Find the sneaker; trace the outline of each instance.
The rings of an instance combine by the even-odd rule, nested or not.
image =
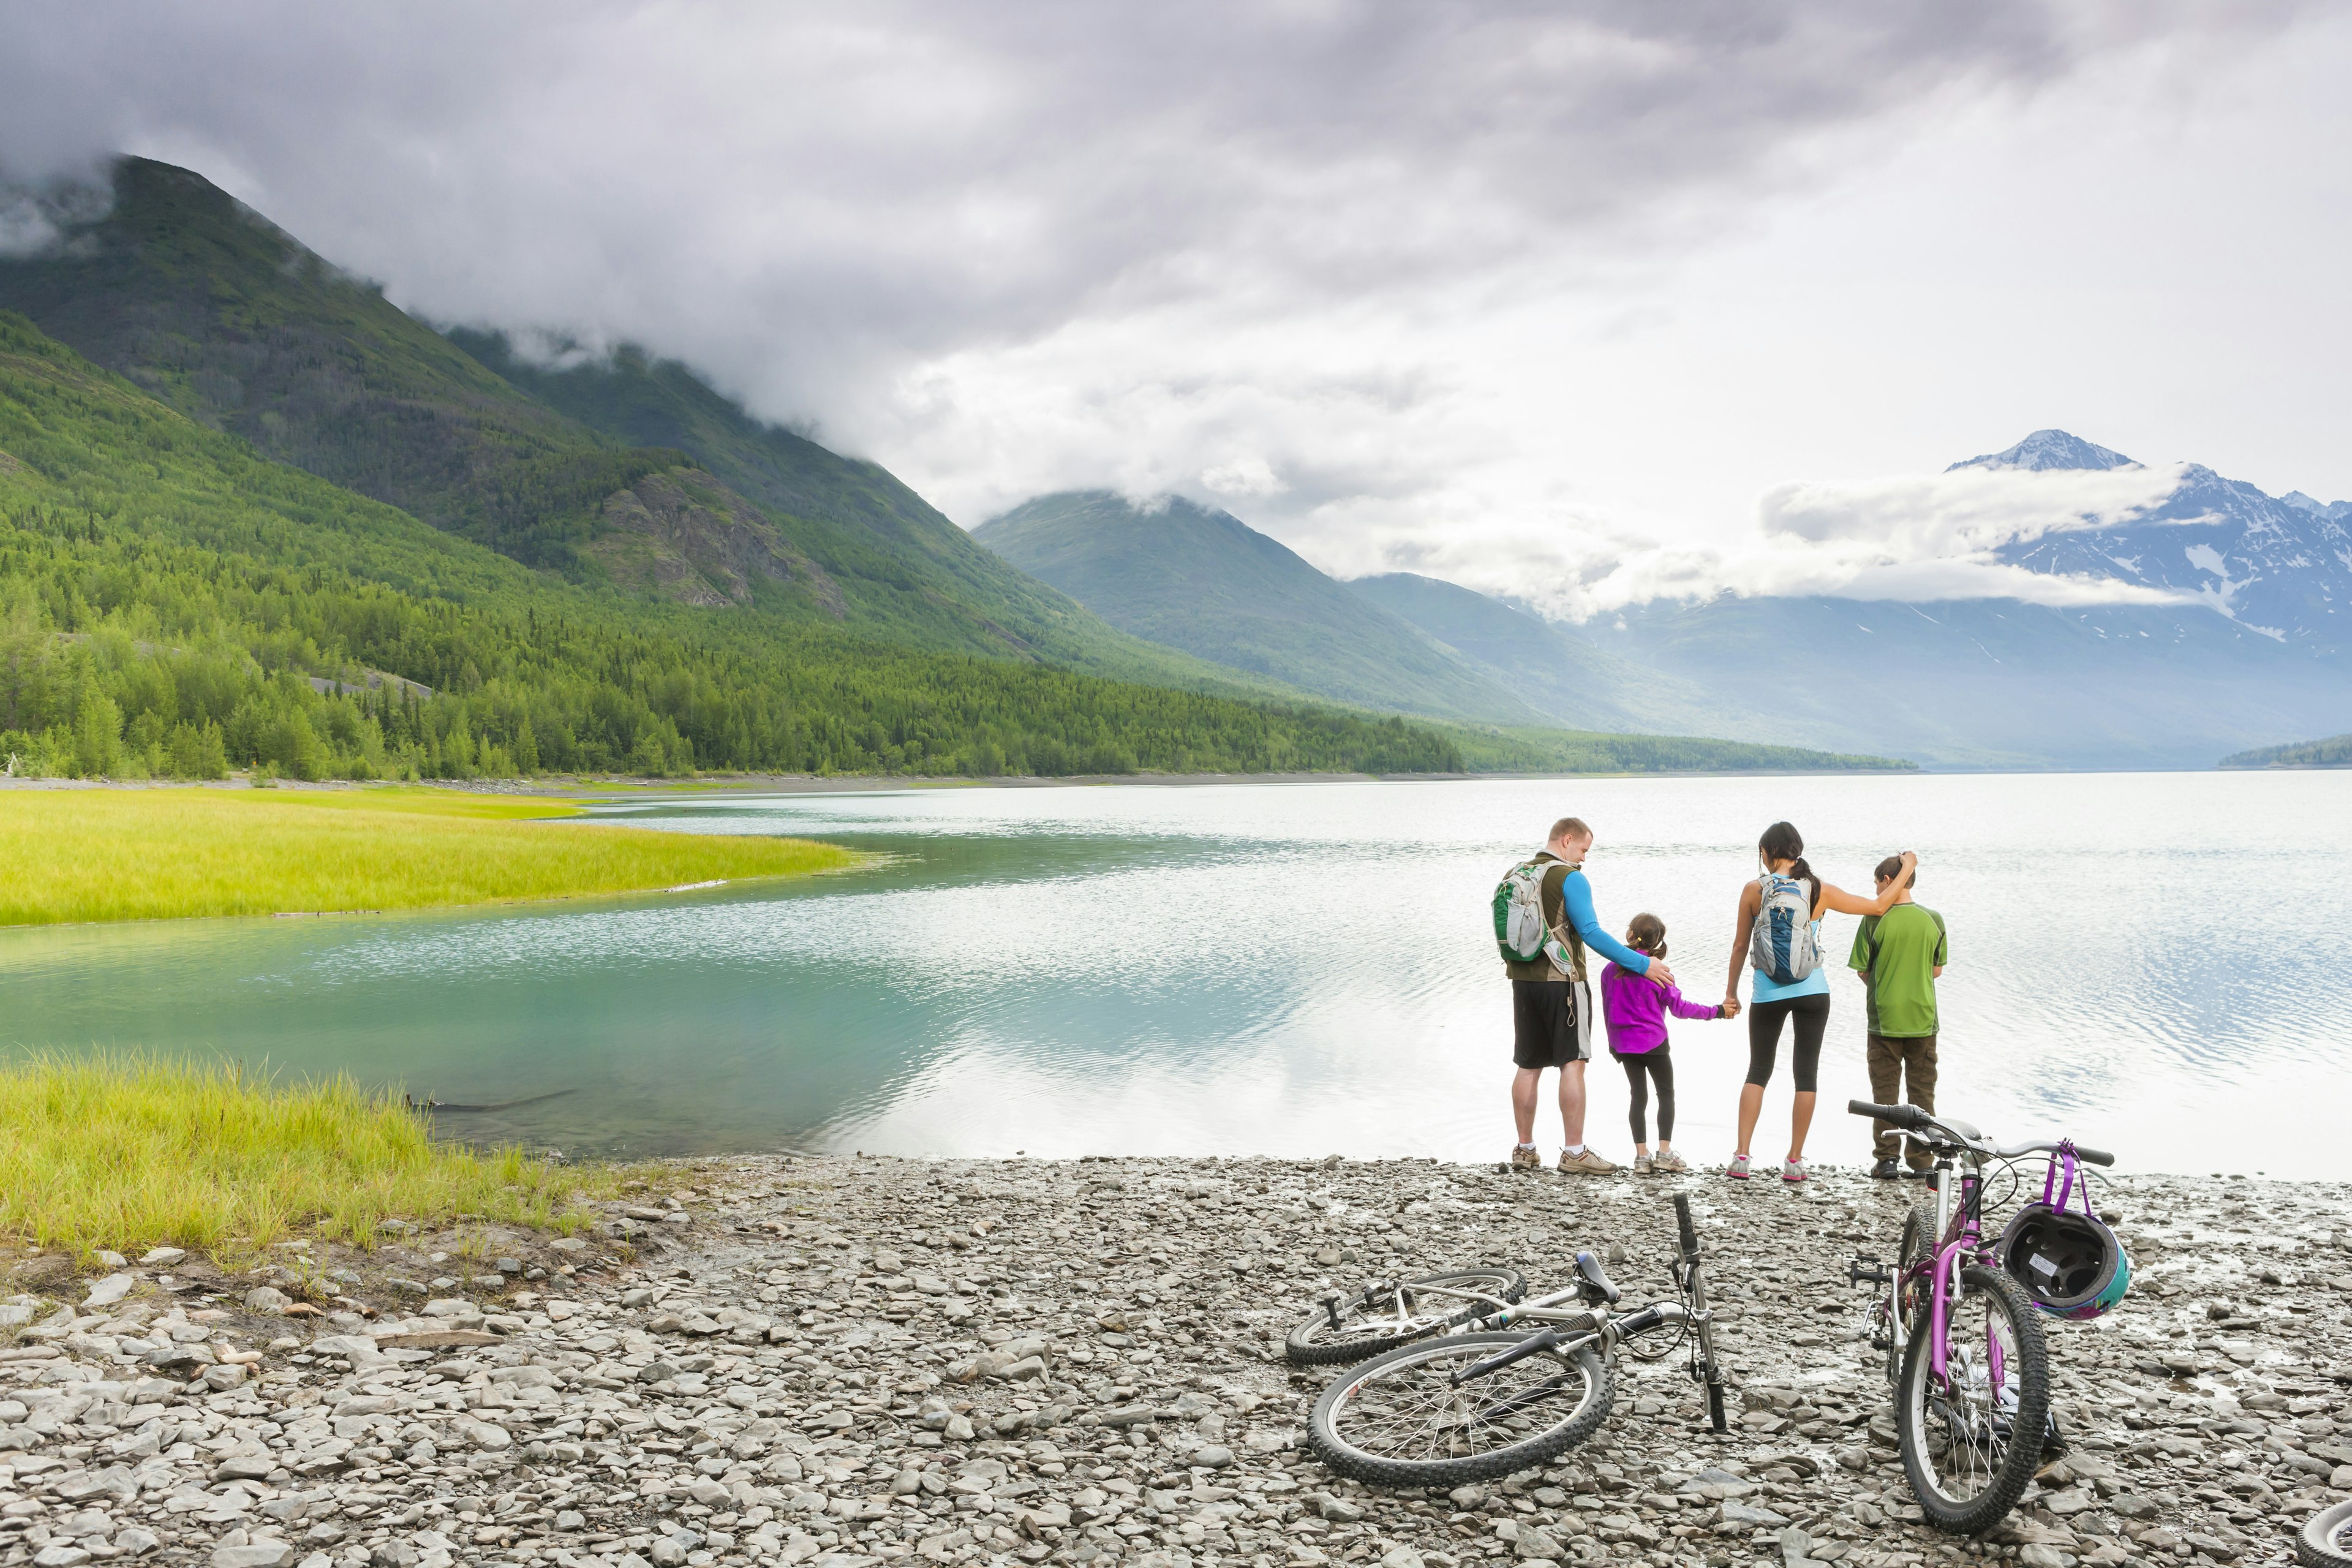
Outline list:
[[[1653,1154],[1646,1152],[1637,1152],[1632,1168],[1633,1173],[1639,1175],[1652,1174],[1655,1167]]]
[[[1513,1170],[1538,1170],[1543,1166],[1539,1152],[1535,1147],[1515,1147],[1510,1156],[1509,1164]]]
[[[1750,1174],[1750,1157],[1746,1154],[1737,1154],[1727,1167],[1727,1175],[1736,1179],[1748,1179]]]
[[[1898,1179],[1902,1173],[1898,1161],[1893,1155],[1877,1159],[1870,1172],[1871,1178],[1884,1180]]]
[[[1809,1166],[1800,1158],[1790,1157],[1785,1161],[1781,1174],[1784,1182],[1794,1184],[1807,1181],[1811,1174]]]
[[[1571,1156],[1564,1148],[1558,1163],[1558,1170],[1563,1173],[1608,1174],[1620,1171],[1621,1167],[1601,1156],[1588,1145],[1583,1153]]]
[[[1653,1167],[1656,1173],[1668,1173],[1687,1172],[1688,1167],[1680,1155],[1670,1148],[1658,1151],[1654,1159]]]

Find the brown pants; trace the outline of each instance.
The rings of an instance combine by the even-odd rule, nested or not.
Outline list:
[[[1907,1103],[1933,1112],[1937,1072],[1937,1037],[1888,1037],[1874,1034],[1867,1036],[1866,1064],[1874,1099],[1879,1104]],[[1891,1159],[1905,1152],[1901,1134],[1890,1122],[1873,1121],[1877,1156]],[[1909,1164],[1916,1170],[1927,1170],[1933,1159],[1924,1146],[1914,1142],[1906,1154]],[[1897,1100],[1907,1077],[1908,1092]]]

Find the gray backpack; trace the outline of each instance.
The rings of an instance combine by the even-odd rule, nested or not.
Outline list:
[[[1822,960],[1817,933],[1812,922],[1811,886],[1803,880],[1767,873],[1758,880],[1763,897],[1750,933],[1749,952],[1752,967],[1778,985],[1792,985],[1808,978],[1820,968]]]

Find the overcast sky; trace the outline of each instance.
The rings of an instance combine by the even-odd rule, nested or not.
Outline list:
[[[691,362],[758,410],[887,465],[968,526],[1042,490],[1097,486],[1215,500],[1344,575],[1402,565],[1586,609],[1590,584],[1826,586],[1909,572],[1931,592],[2007,591],[1979,557],[1963,590],[1937,563],[2075,509],[2126,516],[2190,459],[2279,491],[2352,498],[2351,290],[2352,9],[2325,5],[1856,0],[1589,4],[871,4],[845,6],[406,4],[38,6],[0,2],[0,171],[34,182],[127,150],[193,166],[430,319],[641,342]],[[1926,475],[2056,425],[2158,467],[2092,490]]]

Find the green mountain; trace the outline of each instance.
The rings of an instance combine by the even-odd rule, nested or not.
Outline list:
[[[1121,631],[1338,700],[1410,713],[1532,724],[1546,716],[1398,617],[1358,596],[1277,542],[1227,514],[1178,498],[1149,511],[1108,492],[1074,492],[1037,498],[974,531],[975,539],[1031,575],[1067,594]]]
[[[1270,770],[1457,771],[1458,749],[1426,728],[1305,704],[1270,704],[1113,681],[1034,662],[922,651],[874,640],[834,625],[722,615],[568,583],[257,454],[247,443],[190,419],[44,336],[24,319],[0,311],[0,753],[16,773],[207,776],[250,763],[305,777],[470,776],[544,770],[676,773],[694,768],[979,774]]]
[[[1581,637],[1519,608],[1454,584],[1412,574],[1392,574],[1349,581],[1346,585],[1358,595],[1399,617],[1448,647],[1496,683],[1553,721],[1579,729],[1647,731],[1704,731],[1720,726],[1722,716],[1697,684],[1656,673],[1601,650]]]
[[[1272,680],[1130,636],[982,550],[887,473],[752,420],[684,368],[625,351],[605,364],[556,373],[522,363],[494,337],[443,337],[188,171],[134,158],[118,163],[112,207],[42,254],[0,258],[0,751],[15,772],[213,776],[247,762],[305,776],[468,776],[545,771],[733,770],[992,774],[1193,771],[1355,771],[1835,765],[1836,759],[1708,742],[1433,726],[1321,707]],[[1408,640],[1412,658],[1435,659],[1432,709],[1477,685],[1451,655]],[[1508,701],[1446,710],[1528,717]]]
[[[1229,673],[1120,635],[1067,598],[1007,567],[886,471],[754,421],[682,367],[625,350],[610,365],[560,373],[534,369],[482,333],[444,337],[192,172],[132,157],[116,163],[112,206],[44,255],[0,260],[0,308],[23,312],[48,333],[198,422],[242,437],[258,451],[521,561],[572,578],[720,612],[747,608],[795,622],[832,622],[915,647],[1050,661],[1117,677],[1234,692],[1253,689]]]
[[[2225,769],[2269,768],[2352,768],[2352,733],[2314,741],[2257,749],[2225,757],[2216,765]]]

